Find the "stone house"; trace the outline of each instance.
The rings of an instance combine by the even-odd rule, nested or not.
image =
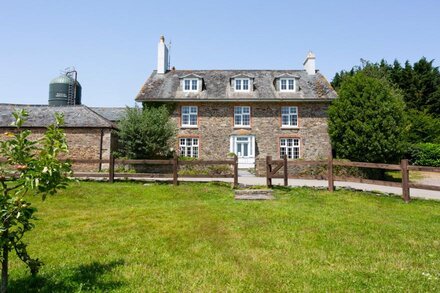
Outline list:
[[[302,159],[311,160],[327,158],[331,148],[328,132],[326,111],[331,101],[337,97],[336,93],[324,76],[315,69],[315,55],[309,52],[303,64],[305,69],[295,70],[183,70],[169,69],[168,49],[162,36],[158,45],[158,55],[157,70],[154,70],[137,95],[136,101],[144,103],[155,102],[171,103],[175,106],[172,118],[179,130],[175,142],[175,146],[180,155],[204,159],[225,159],[229,153],[234,153],[238,156],[239,168],[256,168],[257,174],[265,174],[264,163],[267,155],[277,159],[287,155],[289,160]]]
[[[64,127],[69,147],[69,158],[74,159],[109,159],[110,155],[110,150],[115,148],[115,141],[113,132],[116,128],[115,122],[119,120],[122,116],[125,108],[90,108],[84,105],[66,106],[30,105],[8,104],[0,104],[0,140],[7,139],[5,133],[17,130],[10,125],[13,120],[11,113],[18,109],[24,109],[28,112],[29,116],[23,128],[33,130],[30,139],[36,140],[41,138],[47,127],[55,121],[54,116],[55,112],[64,114],[65,123]],[[75,171],[97,171],[103,168],[107,168],[106,164],[102,165],[93,163],[94,164],[74,164],[73,166]]]

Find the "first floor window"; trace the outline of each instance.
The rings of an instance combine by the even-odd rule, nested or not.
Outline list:
[[[250,125],[250,107],[248,106],[238,106],[234,107],[234,126],[237,127],[249,127]]]
[[[199,150],[199,139],[197,138],[180,138],[179,150],[181,156],[189,157],[198,158]]]
[[[181,110],[182,112],[181,117],[182,121],[181,122],[182,126],[191,127],[197,127],[197,124],[198,110],[197,106],[182,106]]]
[[[282,127],[297,127],[298,125],[298,108],[296,107],[283,107],[281,108],[282,118]]]
[[[288,159],[297,159],[299,158],[300,150],[300,139],[298,138],[281,138],[280,141],[280,157],[283,158],[286,154]]]

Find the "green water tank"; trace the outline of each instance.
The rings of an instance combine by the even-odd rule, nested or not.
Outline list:
[[[67,75],[61,75],[51,81],[49,87],[49,105],[54,106],[79,105],[81,104],[81,91],[82,89],[80,84],[77,80],[75,86],[75,80],[71,77]]]

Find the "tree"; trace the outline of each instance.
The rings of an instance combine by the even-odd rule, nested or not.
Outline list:
[[[356,73],[361,71],[370,76],[383,77],[402,91],[406,105],[410,109],[415,109],[436,116],[440,118],[440,73],[439,68],[433,65],[434,60],[428,61],[424,56],[412,65],[408,60],[403,66],[396,60],[390,65],[383,59],[378,63],[373,63],[365,60],[361,60],[361,66],[355,66],[349,71],[341,71],[335,75],[332,81],[332,86],[338,90],[345,76],[352,76]]]
[[[390,65],[383,59],[377,63],[361,60],[361,66],[355,66],[349,71],[343,71],[336,73],[332,81],[333,86],[338,92],[343,80],[347,77],[352,76],[358,72],[362,72],[368,76],[378,78],[384,78],[403,94],[407,110],[407,119],[410,123],[410,131],[407,139],[409,143],[432,142],[440,142],[440,130],[437,125],[440,125],[440,75],[439,68],[433,65],[433,60],[429,61],[424,56],[412,65],[409,61],[406,61],[403,66],[396,60]]]
[[[368,76],[363,72],[359,71],[352,76],[347,76],[342,80],[338,94],[339,98],[335,100],[329,109],[329,132],[332,140],[332,144],[338,157],[358,161],[392,163],[398,160],[405,149],[405,136],[407,132],[407,127],[404,110],[405,106],[401,94],[397,91],[384,79]]]
[[[118,127],[119,131],[118,133],[120,148],[120,154],[131,159],[142,159],[161,158],[170,156],[172,152],[171,142],[176,133],[176,127],[170,120],[170,116],[169,109],[164,105],[159,106],[148,106],[143,109],[138,107],[130,108],[127,107],[125,117],[119,122]]]
[[[54,124],[48,127],[42,139],[38,141],[28,140],[32,131],[20,129],[28,116],[24,109],[13,113],[15,120],[13,124],[18,130],[14,133],[7,133],[10,139],[0,142],[0,157],[6,158],[6,163],[0,166],[0,190],[1,194],[0,201],[1,212],[0,217],[0,252],[2,267],[1,292],[7,292],[9,253],[14,250],[17,255],[28,267],[33,276],[37,273],[42,264],[38,258],[34,259],[30,257],[27,251],[27,244],[22,241],[24,234],[34,228],[33,220],[36,210],[24,197],[29,193],[41,196],[43,200],[49,195],[55,194],[58,190],[66,187],[71,171],[70,163],[58,161],[58,156],[68,152],[65,134],[60,128],[63,123],[63,115],[56,115]]]

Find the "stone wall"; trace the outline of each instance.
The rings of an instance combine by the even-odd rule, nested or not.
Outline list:
[[[69,152],[68,157],[72,159],[99,159],[101,134],[101,129],[95,128],[64,128],[68,142]],[[103,129],[102,159],[109,159],[110,153],[110,149],[111,133],[110,129]],[[76,171],[98,171],[99,164],[74,164],[73,169]],[[30,137],[31,140],[36,140],[42,137],[45,130],[45,128],[31,128],[32,133]],[[7,140],[5,133],[14,131],[16,129],[10,128],[0,128],[0,140]],[[108,164],[103,164],[102,168],[108,168]]]
[[[256,143],[256,175],[265,176],[265,167],[264,163],[267,155],[271,156],[275,159],[279,159],[279,140],[283,137],[300,137],[300,158],[307,160],[327,159],[330,148],[330,142],[327,125],[327,113],[328,103],[309,103],[257,102],[253,103],[179,103],[171,117],[179,127],[178,137],[199,137],[199,159],[226,159],[230,149],[230,135],[255,135]],[[198,128],[182,128],[180,121],[180,109],[182,105],[198,105]],[[298,106],[298,129],[281,129],[281,106]],[[234,106],[251,106],[251,128],[235,128],[233,119],[234,115]],[[176,139],[176,149],[178,149],[178,139]]]

